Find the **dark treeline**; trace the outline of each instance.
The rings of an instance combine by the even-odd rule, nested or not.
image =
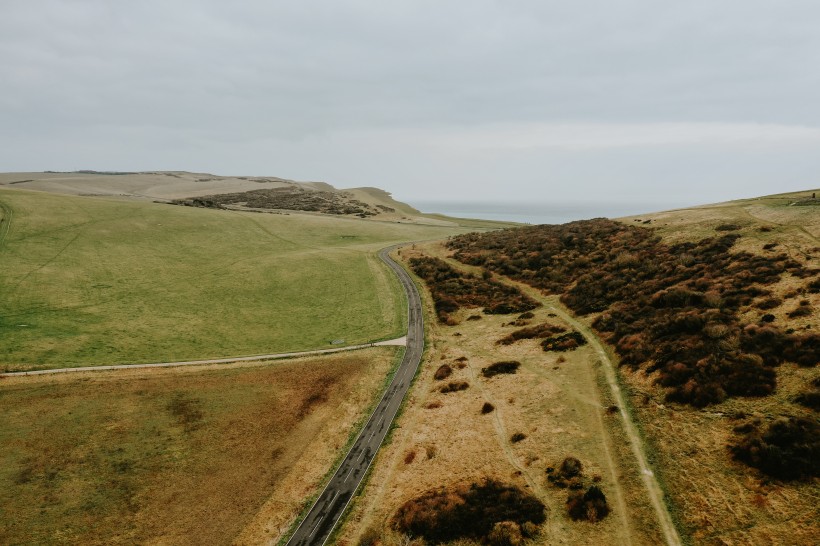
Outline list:
[[[656,373],[658,382],[668,389],[668,399],[701,407],[733,396],[759,396],[771,393],[777,384],[773,367],[787,360],[805,366],[816,365],[820,351],[820,335],[784,331],[772,323],[773,315],[764,315],[760,323],[746,323],[739,318],[741,310],[779,307],[781,303],[767,288],[787,273],[803,278],[816,278],[819,271],[807,269],[786,255],[772,252],[762,255],[731,250],[740,234],[723,234],[694,243],[664,244],[650,229],[625,225],[604,218],[553,226],[536,226],[480,234],[472,233],[449,239],[448,246],[459,260],[561,295],[561,300],[577,314],[600,313],[592,325],[619,353],[622,363]],[[806,287],[814,286],[817,281],[807,281]]]

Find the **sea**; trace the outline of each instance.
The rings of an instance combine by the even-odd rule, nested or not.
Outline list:
[[[555,202],[545,203],[523,202],[437,201],[410,201],[410,205],[425,213],[436,213],[454,217],[516,222],[527,224],[560,224],[572,221],[602,217],[615,218],[676,209],[693,206],[695,204],[675,201],[633,202]]]

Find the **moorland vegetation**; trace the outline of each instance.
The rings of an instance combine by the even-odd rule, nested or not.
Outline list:
[[[486,314],[503,314],[518,313],[536,308],[539,304],[517,289],[493,280],[487,275],[481,277],[458,271],[441,259],[429,256],[411,257],[409,264],[414,273],[422,279],[430,290],[438,319],[445,324],[456,324],[452,314],[463,307],[470,308],[483,307]]]
[[[479,234],[468,234],[451,238],[447,244],[457,259],[561,295],[561,301],[579,315],[598,314],[592,325],[617,351],[623,363],[656,374],[657,382],[668,389],[667,399],[700,407],[734,396],[759,396],[771,393],[777,384],[773,367],[787,361],[806,366],[815,366],[820,348],[820,335],[783,330],[770,322],[748,322],[740,319],[740,309],[777,307],[782,303],[767,288],[787,274],[803,280],[806,292],[816,284],[819,270],[805,266],[781,252],[761,255],[731,250],[740,235],[733,233],[667,246],[651,229],[598,219],[555,226],[537,226]],[[808,301],[795,307],[811,311]],[[548,339],[544,344],[560,348]]]
[[[392,524],[395,529],[412,536],[422,537],[433,544],[467,538],[501,546],[520,543],[521,537],[532,538],[537,532],[537,527],[546,520],[546,508],[540,500],[516,486],[489,479],[480,483],[457,484],[426,492],[402,505],[394,515]]]
[[[371,205],[355,198],[350,193],[335,191],[311,190],[295,184],[281,187],[261,189],[242,192],[219,194],[175,200],[173,204],[188,206],[220,209],[235,206],[250,209],[288,210],[340,215],[353,215],[363,218],[377,215],[381,212],[395,212],[395,209],[384,205]]]

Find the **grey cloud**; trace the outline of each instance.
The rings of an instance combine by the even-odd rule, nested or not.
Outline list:
[[[171,168],[326,179],[340,185],[380,185],[412,197],[417,190],[461,194],[468,188],[493,198],[499,179],[523,192],[544,190],[544,180],[559,180],[580,192],[633,184],[651,191],[664,191],[659,176],[672,184],[717,178],[741,192],[766,172],[770,191],[778,191],[786,177],[816,181],[817,161],[798,145],[788,151],[776,146],[748,160],[744,152],[723,146],[713,152],[726,160],[713,159],[711,150],[682,145],[667,150],[590,151],[568,155],[540,150],[487,152],[480,158],[445,153],[429,145],[443,126],[467,132],[498,124],[535,123],[760,123],[820,128],[820,34],[820,6],[810,0],[762,1],[493,2],[484,0],[455,2],[237,2],[195,1],[114,3],[104,1],[56,0],[39,2],[7,1],[0,19],[0,60],[5,80],[0,92],[0,170],[95,168],[138,169]],[[386,130],[397,142],[379,141]],[[687,164],[683,171],[662,161]]]

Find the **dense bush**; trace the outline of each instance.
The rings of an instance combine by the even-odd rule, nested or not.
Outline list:
[[[490,413],[495,410],[495,407],[492,403],[488,402],[484,402],[481,409],[481,414],[485,415],[486,414]]]
[[[436,371],[434,375],[434,379],[438,380],[442,380],[448,378],[452,373],[452,367],[447,364],[442,364]]]
[[[766,430],[761,431],[758,423],[736,428],[736,431],[744,433],[735,444],[729,446],[734,458],[759,469],[764,473],[783,480],[792,480],[820,476],[820,425],[816,420],[800,418],[789,417],[779,419],[770,424]]]
[[[550,351],[565,352],[587,344],[587,341],[580,332],[574,331],[568,333],[550,337],[544,340],[541,344],[544,351]]]
[[[544,338],[554,334],[564,332],[566,328],[548,323],[522,328],[512,332],[503,338],[500,339],[495,343],[503,345],[510,345],[522,339]]]
[[[517,289],[492,280],[459,272],[439,258],[425,256],[410,259],[409,263],[414,272],[423,280],[430,290],[433,298],[437,315],[440,321],[446,323],[450,322],[450,314],[463,307],[471,308],[483,307],[486,314],[503,314],[518,313],[536,308],[538,304]]]
[[[518,531],[528,523],[538,525],[546,521],[545,506],[535,497],[517,487],[492,480],[487,480],[480,484],[456,485],[427,492],[403,504],[397,511],[392,520],[394,529],[412,536],[422,537],[433,544],[466,538],[488,542],[496,525],[502,522],[512,522]]]
[[[566,502],[567,512],[570,517],[574,520],[586,520],[594,523],[601,520],[608,515],[610,511],[604,494],[598,486],[593,485],[588,488],[586,492],[576,491],[570,492]]]
[[[450,382],[439,389],[441,393],[447,394],[448,393],[456,392],[465,390],[469,388],[469,383],[462,381],[457,381],[455,382]]]
[[[786,255],[771,253],[763,256],[731,251],[740,234],[731,233],[695,242],[665,245],[647,228],[624,225],[604,218],[555,226],[536,226],[454,237],[447,243],[460,261],[485,268],[548,291],[561,294],[561,300],[578,314],[600,313],[592,324],[617,351],[623,364],[655,372],[657,382],[668,389],[669,400],[704,406],[732,396],[761,396],[772,392],[776,384],[773,367],[787,360],[807,367],[817,364],[820,351],[820,335],[784,332],[773,325],[745,325],[739,318],[740,311],[751,306],[766,309],[781,305],[766,287],[778,281],[785,272],[801,278],[816,276],[817,271],[804,267]],[[543,342],[546,350],[562,348],[557,336]],[[809,305],[800,305],[793,317],[812,312]]]
[[[517,361],[500,361],[492,364],[482,369],[482,375],[487,378],[502,374],[515,374],[521,364]]]

